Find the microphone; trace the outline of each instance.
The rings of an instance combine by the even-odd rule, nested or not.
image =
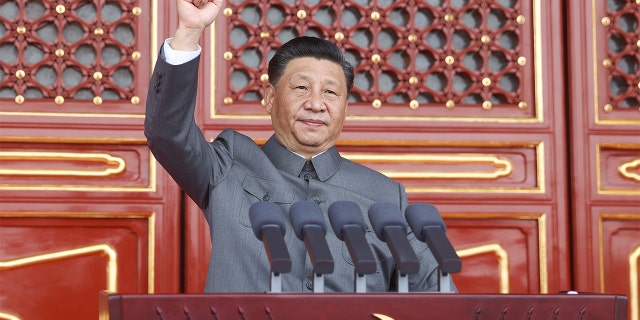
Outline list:
[[[462,263],[454,248],[446,236],[446,226],[438,211],[433,205],[425,203],[415,203],[409,205],[405,211],[405,215],[406,219],[418,240],[426,242],[437,262],[439,267],[440,276],[439,283],[440,292],[450,292],[450,282],[446,277],[451,273],[457,273],[461,271]]]
[[[418,273],[419,269],[419,262],[417,256],[407,238],[407,229],[398,206],[389,202],[377,202],[370,207],[368,213],[369,219],[376,235],[380,240],[387,243],[396,264],[396,268],[398,272],[398,292],[408,292],[408,278],[406,275]]]
[[[283,214],[279,207],[273,203],[265,201],[262,201],[252,204],[249,210],[249,216],[251,225],[255,236],[263,242],[270,266],[271,280],[270,292],[281,292],[281,274],[290,272],[292,265],[290,257],[284,238],[286,231]]]
[[[328,209],[328,214],[331,225],[338,239],[345,242],[349,253],[355,267],[354,272],[354,292],[366,292],[366,275],[376,273],[376,262],[371,249],[367,241],[365,236],[367,228],[360,208],[355,202],[349,201],[338,201],[331,204]]]
[[[326,233],[326,227],[323,214],[320,208],[315,202],[309,201],[300,201],[293,204],[289,209],[289,213],[294,232],[297,237],[304,242],[312,264],[314,276],[313,289],[314,292],[324,292],[324,280],[323,275],[332,273],[334,269],[334,261],[332,257],[325,237]]]

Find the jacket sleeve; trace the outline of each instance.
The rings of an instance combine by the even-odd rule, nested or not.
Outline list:
[[[213,177],[213,165],[216,159],[211,147],[195,123],[194,114],[196,99],[199,58],[180,65],[171,65],[159,58],[154,69],[149,86],[146,105],[145,134],[149,148],[159,163],[172,177],[189,197],[193,199],[196,204],[202,208],[207,206],[209,190]]]

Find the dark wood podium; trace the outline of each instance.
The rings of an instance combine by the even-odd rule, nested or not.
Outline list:
[[[102,292],[100,296],[100,320],[189,319],[193,320],[208,319],[218,320],[237,319],[242,320],[265,319],[278,320],[297,319],[343,319],[347,320],[366,319],[396,320],[415,319],[569,319],[627,320],[627,297],[617,295],[568,294],[548,295],[498,295],[383,293],[349,294],[345,293],[301,294],[274,293],[252,294],[201,294],[153,295],[121,294]]]

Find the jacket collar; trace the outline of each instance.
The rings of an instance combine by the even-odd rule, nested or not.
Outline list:
[[[294,153],[283,146],[275,139],[275,135],[272,135],[263,146],[262,149],[274,166],[280,170],[291,174],[297,177],[306,161],[303,157]],[[334,146],[315,156],[311,160],[320,181],[325,181],[335,174],[338,170],[341,162],[341,157],[336,147]]]

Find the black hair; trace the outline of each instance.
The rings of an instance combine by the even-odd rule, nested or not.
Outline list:
[[[278,49],[275,54],[269,62],[268,71],[269,80],[275,87],[283,74],[285,69],[290,61],[296,58],[305,57],[311,57],[334,62],[341,66],[344,73],[348,92],[351,90],[354,80],[354,67],[347,61],[346,61],[342,52],[335,44],[329,41],[314,37],[302,36],[293,39],[287,42]]]

